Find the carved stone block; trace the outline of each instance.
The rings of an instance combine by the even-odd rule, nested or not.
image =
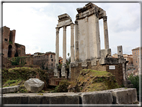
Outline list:
[[[83,62],[82,63],[82,67],[87,67],[87,62],[85,61]]]
[[[91,65],[93,66],[97,64],[96,61],[97,63],[98,59],[95,59],[91,60]]]

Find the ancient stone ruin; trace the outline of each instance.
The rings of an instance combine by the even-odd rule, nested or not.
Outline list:
[[[2,35],[3,40],[2,43],[2,49],[3,57],[7,58],[10,57],[8,58],[20,56],[25,56],[25,46],[17,43],[15,43],[15,38],[16,30],[12,30],[11,32],[10,28],[9,28],[5,26],[1,28],[0,31]]]
[[[63,14],[58,16],[59,20],[58,19],[58,24],[56,28],[56,60],[54,72],[54,76],[58,77],[58,78],[62,77],[69,78],[73,80],[77,78],[79,74],[79,71],[83,69],[91,69],[101,71],[106,71],[110,72],[115,76],[118,83],[120,85],[127,83],[125,74],[126,70],[126,61],[123,57],[122,45],[117,47],[118,53],[118,58],[112,58],[111,55],[111,50],[109,47],[108,27],[107,26],[107,18],[106,11],[92,3],[87,3],[84,7],[80,8],[76,8],[78,13],[76,16],[75,25],[72,21],[72,20],[68,14]],[[69,69],[69,75],[66,69],[66,28],[67,26],[71,26],[71,53],[71,63]],[[62,26],[63,28],[63,62],[61,72],[61,74],[58,68],[59,66],[59,61],[58,63],[59,57],[59,30]],[[99,20],[103,18],[104,32],[104,39],[105,49],[101,49],[100,46],[100,39],[99,24]],[[75,41],[74,38],[74,25],[75,27]]]
[[[59,18],[57,27],[56,28],[56,63],[54,73],[55,71],[54,76],[58,76],[59,78],[59,74],[60,75],[58,71],[59,61],[59,29],[63,27],[63,62],[62,66],[61,75],[66,77],[66,78],[68,77],[66,69],[66,28],[67,26],[71,26],[71,62],[74,62],[74,25],[69,15],[65,13],[66,14],[59,15],[58,18]]]

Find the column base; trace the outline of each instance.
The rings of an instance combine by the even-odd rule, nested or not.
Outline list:
[[[71,64],[69,64],[69,74],[68,78],[71,78]]]
[[[61,76],[65,76],[66,68],[66,64],[62,64],[61,75]]]
[[[57,72],[58,72],[57,68],[55,68],[54,71],[54,76],[58,76]]]
[[[58,66],[60,65],[56,64],[54,70],[54,76],[59,76],[58,73]]]

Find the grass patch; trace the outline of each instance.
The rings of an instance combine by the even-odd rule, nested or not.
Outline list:
[[[80,74],[76,80],[70,82],[71,85],[70,86],[69,90],[75,92],[79,92],[77,91],[84,92],[96,91],[100,91],[104,90],[117,88],[119,87],[117,83],[116,84],[116,80],[114,76],[114,74],[113,76],[110,72],[104,71],[100,71],[88,69],[84,69],[80,71]],[[78,89],[79,87],[79,91]],[[76,89],[78,90],[75,90]]]
[[[18,80],[7,80],[3,85],[3,87],[7,87],[12,86],[19,85],[22,80],[20,79],[16,79]]]

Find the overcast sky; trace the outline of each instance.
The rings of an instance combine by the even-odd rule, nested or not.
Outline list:
[[[11,30],[15,29],[16,31],[16,35],[15,42],[21,44],[25,45],[26,49],[26,53],[30,53],[32,54],[35,52],[45,52],[43,53],[50,51],[55,52],[56,31],[55,27],[57,26],[58,22],[58,15],[60,15],[66,13],[71,17],[73,22],[75,21],[75,17],[77,13],[76,8],[84,7],[83,6],[87,3],[3,3],[3,26],[8,26]],[[117,46],[122,45],[123,47],[123,53],[126,54],[130,54],[132,53],[132,49],[140,46],[140,4],[138,3],[94,3],[98,6],[105,10],[107,14],[108,20],[108,25],[109,43],[110,49],[111,47],[112,54],[117,53]],[[99,21],[101,45],[101,49],[104,49],[104,36],[103,25],[103,21],[102,19]],[[60,29],[59,38],[60,56],[62,56],[62,50],[63,30],[62,28]],[[67,53],[70,53],[70,27],[67,27]]]

